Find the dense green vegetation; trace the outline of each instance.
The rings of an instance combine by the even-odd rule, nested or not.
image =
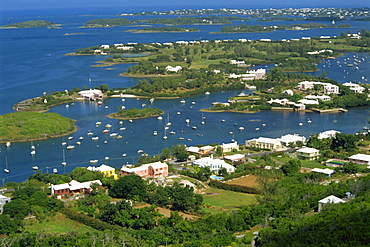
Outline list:
[[[3,26],[3,28],[27,28],[40,27],[51,26],[55,25],[55,23],[42,20],[34,20],[30,21],[21,22],[10,24]]]
[[[44,138],[49,138],[55,136],[66,134],[74,130],[75,128],[73,121],[71,119],[63,117],[56,113],[49,113],[27,112],[18,112],[14,113],[10,113],[0,116],[0,140],[3,141],[21,140],[26,141],[26,140]]]
[[[192,28],[178,27],[169,27],[165,26],[167,27],[149,27],[141,29],[133,30],[129,30],[129,31],[138,33],[139,32],[195,32],[200,31],[196,28]]]
[[[132,22],[125,18],[107,18],[105,19],[96,19],[88,21],[86,25],[85,25],[80,28],[91,28],[108,27],[119,26],[124,25],[128,25]]]
[[[121,107],[117,107],[118,111],[117,113],[110,114],[110,117],[124,119],[134,119],[151,117],[158,116],[164,113],[163,111],[155,107],[151,108],[151,107],[140,109],[133,108],[129,109],[122,109]]]
[[[335,27],[344,28],[348,28],[351,26],[348,24],[344,24],[337,26],[331,26],[326,24],[320,23],[315,23],[311,22],[313,23],[301,24],[291,24],[290,26],[286,25],[267,26],[257,25],[250,26],[250,25],[243,24],[234,26],[235,25],[226,26],[222,27],[221,33],[222,32],[271,32],[277,30],[298,30],[302,29],[319,28],[331,28]]]

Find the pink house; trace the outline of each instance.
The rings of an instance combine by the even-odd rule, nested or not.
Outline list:
[[[141,166],[132,168],[130,168],[123,166],[121,169],[121,175],[123,176],[133,174],[135,174],[141,177],[146,177],[159,178],[157,177],[161,176],[165,177],[168,176],[168,165],[165,163],[159,162],[155,162],[153,163],[145,164]]]

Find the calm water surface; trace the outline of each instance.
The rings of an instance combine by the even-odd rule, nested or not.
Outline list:
[[[14,143],[7,149],[4,144],[0,144],[0,179],[4,178],[4,182],[25,180],[27,176],[35,172],[30,168],[36,164],[43,172],[52,172],[52,168],[58,168],[59,173],[68,172],[79,166],[88,166],[91,159],[98,159],[100,164],[105,163],[120,168],[123,164],[136,162],[139,157],[138,150],[142,150],[149,155],[155,155],[164,148],[181,143],[188,145],[216,143],[220,144],[229,142],[233,139],[242,144],[247,139],[261,136],[268,137],[279,137],[284,134],[295,133],[309,137],[310,134],[332,129],[347,133],[354,133],[363,129],[370,111],[369,107],[352,108],[348,113],[317,114],[311,113],[265,111],[252,114],[226,113],[201,113],[200,109],[210,107],[213,101],[227,101],[228,97],[239,94],[243,90],[238,90],[188,97],[185,104],[180,104],[180,99],[170,100],[155,100],[152,105],[166,111],[161,122],[155,118],[135,120],[131,123],[126,121],[120,126],[117,120],[108,118],[107,115],[123,105],[127,108],[133,107],[140,108],[143,104],[150,105],[149,99],[127,99],[123,102],[120,98],[105,100],[102,107],[90,102],[76,102],[68,107],[62,105],[52,108],[51,111],[76,120],[78,130],[72,135],[73,139],[68,141],[68,136],[46,140],[23,143]],[[314,29],[302,31],[279,31],[271,33],[229,34],[210,34],[210,32],[219,31],[222,26],[196,26],[201,31],[196,33],[136,34],[123,32],[133,27],[119,27],[103,29],[78,29],[90,19],[111,17],[118,12],[112,9],[103,11],[91,9],[79,12],[75,10],[19,12],[5,12],[0,15],[0,25],[33,19],[41,19],[63,24],[61,29],[49,29],[43,28],[0,30],[1,49],[0,54],[0,65],[2,69],[0,73],[0,114],[13,112],[12,106],[22,100],[39,96],[44,92],[59,91],[76,87],[94,87],[104,83],[112,87],[127,87],[137,84],[138,78],[119,77],[131,64],[114,65],[109,69],[90,66],[105,58],[99,55],[93,56],[67,56],[63,55],[77,49],[96,45],[135,42],[142,43],[202,39],[258,39],[262,38],[281,39],[299,38],[309,36],[336,35],[345,30],[333,28],[325,29]],[[348,53],[336,59],[325,60],[318,65],[319,73],[326,71],[329,77],[339,82],[356,81],[366,83],[370,76],[369,54]],[[114,125],[112,130],[122,135],[123,139],[117,139],[101,132],[107,123]],[[63,149],[62,142],[77,146],[72,150],[65,150],[66,168],[60,165],[63,160]],[[351,31],[355,32],[366,27],[367,22],[349,22],[352,26]],[[353,62],[356,57],[362,60],[357,70],[344,64],[344,60]],[[169,119],[172,124],[167,132],[168,140],[163,140],[165,122]],[[86,134],[90,130],[100,138],[95,142]],[[10,171],[8,175],[2,172],[7,158]],[[30,156],[31,145],[36,145],[36,156]],[[75,144],[80,136],[84,137],[79,146]],[[101,127],[94,127],[97,121],[102,121]],[[186,124],[185,119],[190,119],[190,125]],[[67,33],[83,33],[72,35],[64,35]],[[205,125],[200,123],[205,116]],[[309,117],[313,123],[306,123]],[[158,135],[154,136],[152,131],[157,131]],[[245,89],[246,94],[253,92]],[[175,135],[168,134],[174,130]],[[258,24],[252,20],[250,24]],[[297,125],[303,123],[302,128]],[[245,130],[238,130],[242,126]],[[104,160],[109,156],[109,161]]]

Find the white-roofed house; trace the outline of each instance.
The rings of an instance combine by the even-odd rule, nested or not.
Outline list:
[[[11,199],[10,197],[7,197],[1,194],[0,195],[0,214],[2,214],[3,210],[3,206],[7,203],[9,203]]]
[[[327,130],[329,131],[325,131],[318,134],[318,139],[333,138],[335,137],[337,133],[341,133],[339,131],[333,130]]]
[[[328,168],[324,169],[318,168],[314,168],[310,171],[313,172],[324,174],[329,177],[333,174],[335,173],[335,171]]]
[[[79,182],[75,180],[70,181],[72,182],[57,185],[51,184],[51,195],[56,195],[60,196],[67,195],[71,195],[74,193],[90,193],[92,188],[90,187],[94,184],[98,184],[96,185],[102,186],[102,184],[100,180],[96,180],[84,182]]]
[[[178,72],[183,68],[181,66],[177,66],[173,67],[169,65],[167,66],[166,67],[166,71],[171,72],[179,73]]]
[[[361,86],[358,84],[350,82],[346,82],[348,83],[343,83],[343,86],[349,87],[350,90],[356,93],[363,93],[365,89],[365,88]]]
[[[201,167],[209,167],[212,172],[218,173],[218,172],[221,168],[225,168],[228,173],[231,173],[235,171],[235,167],[227,163],[223,160],[219,159],[213,159],[213,157],[204,157],[193,161],[193,165],[195,165]]]
[[[208,154],[215,149],[213,146],[207,145],[199,148],[199,152],[202,154]]]
[[[353,155],[349,157],[348,156],[349,161],[351,161],[358,164],[366,164],[370,165],[370,155],[362,154],[356,154],[354,155]]]
[[[228,152],[232,152],[235,148],[235,150],[239,151],[239,147],[237,143],[238,142],[233,142],[231,143],[225,143],[227,144],[223,143],[221,146],[221,148],[223,153]]]
[[[166,163],[160,162],[153,162],[155,163],[144,164],[138,167],[131,168],[125,167],[127,166],[122,166],[121,171],[121,175],[125,176],[126,175],[135,174],[143,178],[147,177],[156,178],[161,177],[159,176],[166,177],[168,176],[168,166]]]
[[[186,151],[190,153],[193,153],[200,154],[200,148],[199,147],[191,146],[190,147],[186,147]]]
[[[318,211],[320,212],[324,206],[331,203],[332,204],[345,203],[347,202],[333,195],[331,195],[323,199],[318,202]]]
[[[296,155],[297,157],[302,159],[313,160],[317,159],[320,154],[320,151],[314,148],[305,147],[300,149],[299,148],[296,152]]]
[[[279,138],[281,142],[284,146],[289,146],[291,144],[296,144],[298,142],[306,143],[306,137],[302,136],[299,136],[299,134],[287,134],[285,135],[284,135]]]
[[[263,149],[269,149],[273,151],[283,149],[281,141],[278,139],[262,137],[260,137],[256,139],[246,140],[245,145],[247,147],[251,147]]]
[[[108,166],[104,164],[100,165],[102,166],[97,167],[91,166],[87,167],[87,170],[94,171],[98,171],[102,173],[104,177],[113,177],[114,179],[118,179],[118,176],[115,171],[115,168]]]
[[[90,100],[101,99],[103,98],[103,94],[101,90],[95,89],[91,89],[89,90],[85,90],[78,92],[78,95],[83,97],[83,99]]]

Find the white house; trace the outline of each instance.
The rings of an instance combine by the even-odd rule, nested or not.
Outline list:
[[[5,204],[10,202],[11,198],[5,196],[1,194],[0,195],[0,213],[1,215],[3,211],[3,207]]]
[[[103,98],[103,94],[101,90],[95,89],[91,89],[89,90],[85,90],[78,92],[78,95],[83,97],[83,99],[90,100],[101,99]]]
[[[246,162],[245,161],[245,155],[243,154],[233,154],[235,155],[224,156],[224,159],[229,161],[233,163],[231,164],[237,164]]]
[[[341,133],[339,131],[333,130],[327,130],[329,131],[325,131],[318,134],[318,139],[322,139],[331,138],[335,137],[337,133]]]
[[[327,101],[331,100],[331,97],[326,95],[308,95],[304,97],[306,98],[304,99],[311,100],[316,100]]]
[[[324,84],[324,94],[339,94],[339,86],[328,83],[327,82],[325,86]]]
[[[319,154],[319,150],[318,150],[314,148],[304,147],[305,148],[298,149],[296,152],[296,156],[299,158],[310,160],[314,160],[314,159],[318,158]]]
[[[222,168],[226,168],[227,172],[230,173],[234,172],[235,171],[235,167],[227,163],[223,160],[219,159],[213,159],[213,157],[204,157],[193,161],[193,165],[195,165],[201,167],[209,167],[211,171],[216,173]]]
[[[339,86],[334,85],[330,83],[318,82],[308,81],[305,81],[298,83],[298,89],[302,90],[306,90],[313,89],[314,87],[314,85],[323,85],[324,89],[323,93],[326,94],[339,94]]]
[[[183,68],[180,66],[173,67],[169,65],[167,66],[166,67],[166,71],[170,72],[174,72],[177,73]]]
[[[299,136],[299,134],[287,134],[285,135],[284,135],[279,138],[281,143],[285,146],[287,146],[292,143],[295,144],[298,142],[306,143],[306,137],[302,136]]]
[[[343,203],[347,202],[333,195],[331,195],[323,199],[318,202],[319,204],[318,211],[320,212],[324,206],[330,203],[334,204]]]
[[[230,64],[240,66],[245,66],[245,61],[242,61],[232,60],[231,59]]]
[[[289,94],[287,95],[293,96],[294,94],[293,90],[289,89],[286,90],[282,92],[285,94]]]
[[[324,174],[329,177],[334,173],[335,173],[335,171],[328,168],[324,169],[318,168],[314,168],[310,171],[313,172]]]
[[[231,143],[225,143],[227,144],[223,143],[221,146],[222,152],[232,152],[235,148],[235,150],[239,151],[239,147],[237,143],[238,142],[233,142]]]
[[[256,139],[246,140],[245,145],[247,147],[251,147],[265,149],[269,149],[274,151],[276,150],[280,150],[283,148],[282,145],[281,141],[278,139],[268,138],[262,137],[260,137]]]
[[[298,101],[299,103],[307,105],[319,105],[319,102],[316,100],[302,99]]]
[[[356,162],[354,163],[361,164],[366,164],[370,165],[370,155],[364,154],[357,154],[353,155],[349,157],[348,156],[349,161]]]
[[[356,93],[363,93],[365,89],[365,88],[361,86],[358,84],[350,82],[346,82],[348,83],[344,83],[343,86],[349,87],[350,90]]]

